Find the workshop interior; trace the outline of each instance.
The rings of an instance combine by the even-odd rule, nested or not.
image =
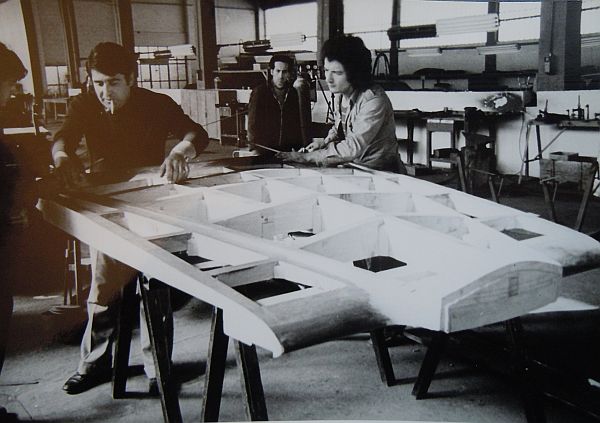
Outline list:
[[[15,183],[2,253],[0,283],[9,286],[12,315],[0,322],[7,340],[0,353],[0,421],[95,422],[265,421],[600,422],[600,0],[0,0],[0,42],[14,52],[27,70],[0,111],[0,140],[12,160],[2,164]],[[166,180],[164,165],[107,172],[83,136],[74,152],[84,181],[76,190],[62,182],[54,142],[74,124],[83,97],[101,95],[88,56],[100,42],[118,43],[135,58],[135,78],[125,82],[161,96],[205,131],[206,146],[185,162],[185,180]],[[327,151],[335,150],[376,117],[352,122],[362,106],[357,87],[348,97],[332,82],[333,64],[343,61],[326,48],[329,40],[360,38],[370,55],[370,83],[379,87],[390,110],[386,123],[395,127],[394,165],[400,164],[398,172],[366,165],[358,159],[299,161],[313,153],[314,140],[325,140]],[[126,264],[137,274],[119,295],[106,372],[81,393],[62,386],[76,368],[92,307],[88,300],[98,253]],[[256,136],[252,119],[273,110],[253,105],[263,85],[282,111],[264,118],[279,129],[279,145]],[[292,97],[301,146],[285,147],[284,103]],[[290,60],[284,98],[273,86],[281,55]],[[172,132],[164,144],[167,158],[181,146]],[[157,375],[148,376],[141,343],[145,342]],[[111,99],[102,114],[108,123],[120,113]]]

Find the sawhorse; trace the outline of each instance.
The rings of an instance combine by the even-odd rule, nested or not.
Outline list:
[[[208,358],[205,379],[201,421],[211,422],[218,421],[219,416],[229,338],[223,331],[223,311],[217,308],[213,308]],[[242,395],[247,419],[251,421],[263,421],[268,420],[268,416],[256,347],[247,345],[234,339],[236,361],[240,376]],[[282,280],[257,282],[249,285],[235,287],[237,290],[255,301],[264,298],[298,290],[301,288],[294,283]]]
[[[541,403],[542,399],[542,394],[529,370],[527,352],[524,346],[522,325],[519,317],[505,322],[506,332],[508,336],[511,358],[511,373],[520,390],[519,395],[523,405],[528,423],[538,423],[545,422],[545,414]],[[444,332],[431,332],[431,336],[426,345],[427,349],[416,380],[413,386],[412,394],[417,399],[425,398],[442,355],[448,342],[450,335]],[[382,382],[389,386],[395,385],[396,380],[389,352],[390,345],[385,341],[384,333],[385,327],[371,332],[371,337]],[[403,326],[396,328],[397,334],[403,334],[408,338],[424,344],[423,337],[413,335]]]
[[[229,338],[223,331],[223,311],[214,307],[212,318],[211,331],[203,398],[201,421],[208,422],[218,421],[219,416],[225,370]],[[240,373],[243,400],[247,419],[251,421],[263,421],[268,420],[267,412],[258,359],[255,346],[249,346],[239,341],[234,341],[236,360]]]
[[[129,357],[133,326],[139,306],[139,302],[136,292],[136,287],[140,289],[151,344],[164,421],[168,423],[182,422],[182,417],[177,393],[172,376],[171,368],[170,349],[165,320],[173,317],[170,302],[170,287],[155,279],[149,280],[140,274],[137,280],[128,284],[123,288],[122,297],[118,320],[114,355],[113,372],[113,398],[123,398],[127,397],[126,386],[128,373]]]

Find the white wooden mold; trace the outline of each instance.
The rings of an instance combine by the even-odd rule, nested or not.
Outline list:
[[[600,244],[583,234],[520,211],[406,176],[352,169],[266,169],[214,175],[205,167],[206,177],[194,178],[181,185],[156,185],[154,180],[99,187],[92,191],[41,201],[40,206],[46,219],[77,238],[146,273],[223,310],[225,332],[236,339],[268,349],[276,356],[291,350],[389,324],[411,325],[449,332],[480,326],[516,317],[556,301],[563,272],[600,266]],[[276,282],[280,278],[300,284],[304,289],[255,302],[240,294],[234,287],[258,281]]]

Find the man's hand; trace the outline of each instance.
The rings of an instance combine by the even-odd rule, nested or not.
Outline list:
[[[54,156],[53,160],[56,173],[60,184],[64,187],[71,190],[79,188],[83,182],[83,175],[82,168],[77,164],[65,153],[59,153]]]
[[[314,138],[312,142],[302,150],[306,151],[304,152],[310,152],[324,148],[327,144],[327,142],[322,138]]]
[[[187,162],[183,153],[179,152],[171,151],[160,167],[160,177],[166,176],[168,183],[177,183],[182,181],[186,179],[189,173],[189,167]]]
[[[283,160],[284,161],[299,163],[310,163],[307,159],[307,153],[295,152],[291,151],[293,152],[280,152],[275,155],[275,157]]]

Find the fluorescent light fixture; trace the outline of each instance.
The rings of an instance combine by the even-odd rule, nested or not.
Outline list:
[[[490,13],[490,14],[470,16],[455,18],[440,19],[436,23],[436,32],[438,36],[479,32],[489,32],[498,31],[499,25],[499,20],[497,14]]]
[[[581,47],[583,48],[600,46],[600,36],[590,36],[592,37],[581,38]]]
[[[180,57],[195,56],[195,49],[193,45],[189,44],[186,44],[182,45],[177,45],[169,47],[169,49],[173,57]]]
[[[491,45],[487,46],[477,47],[477,51],[479,55],[488,55],[505,54],[512,53],[516,52],[520,50],[520,44],[501,44],[499,45]]]
[[[179,45],[171,46],[164,50],[157,50],[153,52],[154,58],[160,58],[181,57],[179,58],[190,56],[195,56],[195,47],[189,43],[184,45]]]
[[[291,46],[295,46],[301,44],[306,40],[306,36],[301,33],[290,33],[288,34],[275,34],[270,36],[269,38],[271,46],[275,48],[280,47]]]
[[[410,49],[406,50],[406,52],[407,56],[411,57],[415,57],[436,56],[441,55],[441,49],[439,48],[420,48],[418,49]]]

